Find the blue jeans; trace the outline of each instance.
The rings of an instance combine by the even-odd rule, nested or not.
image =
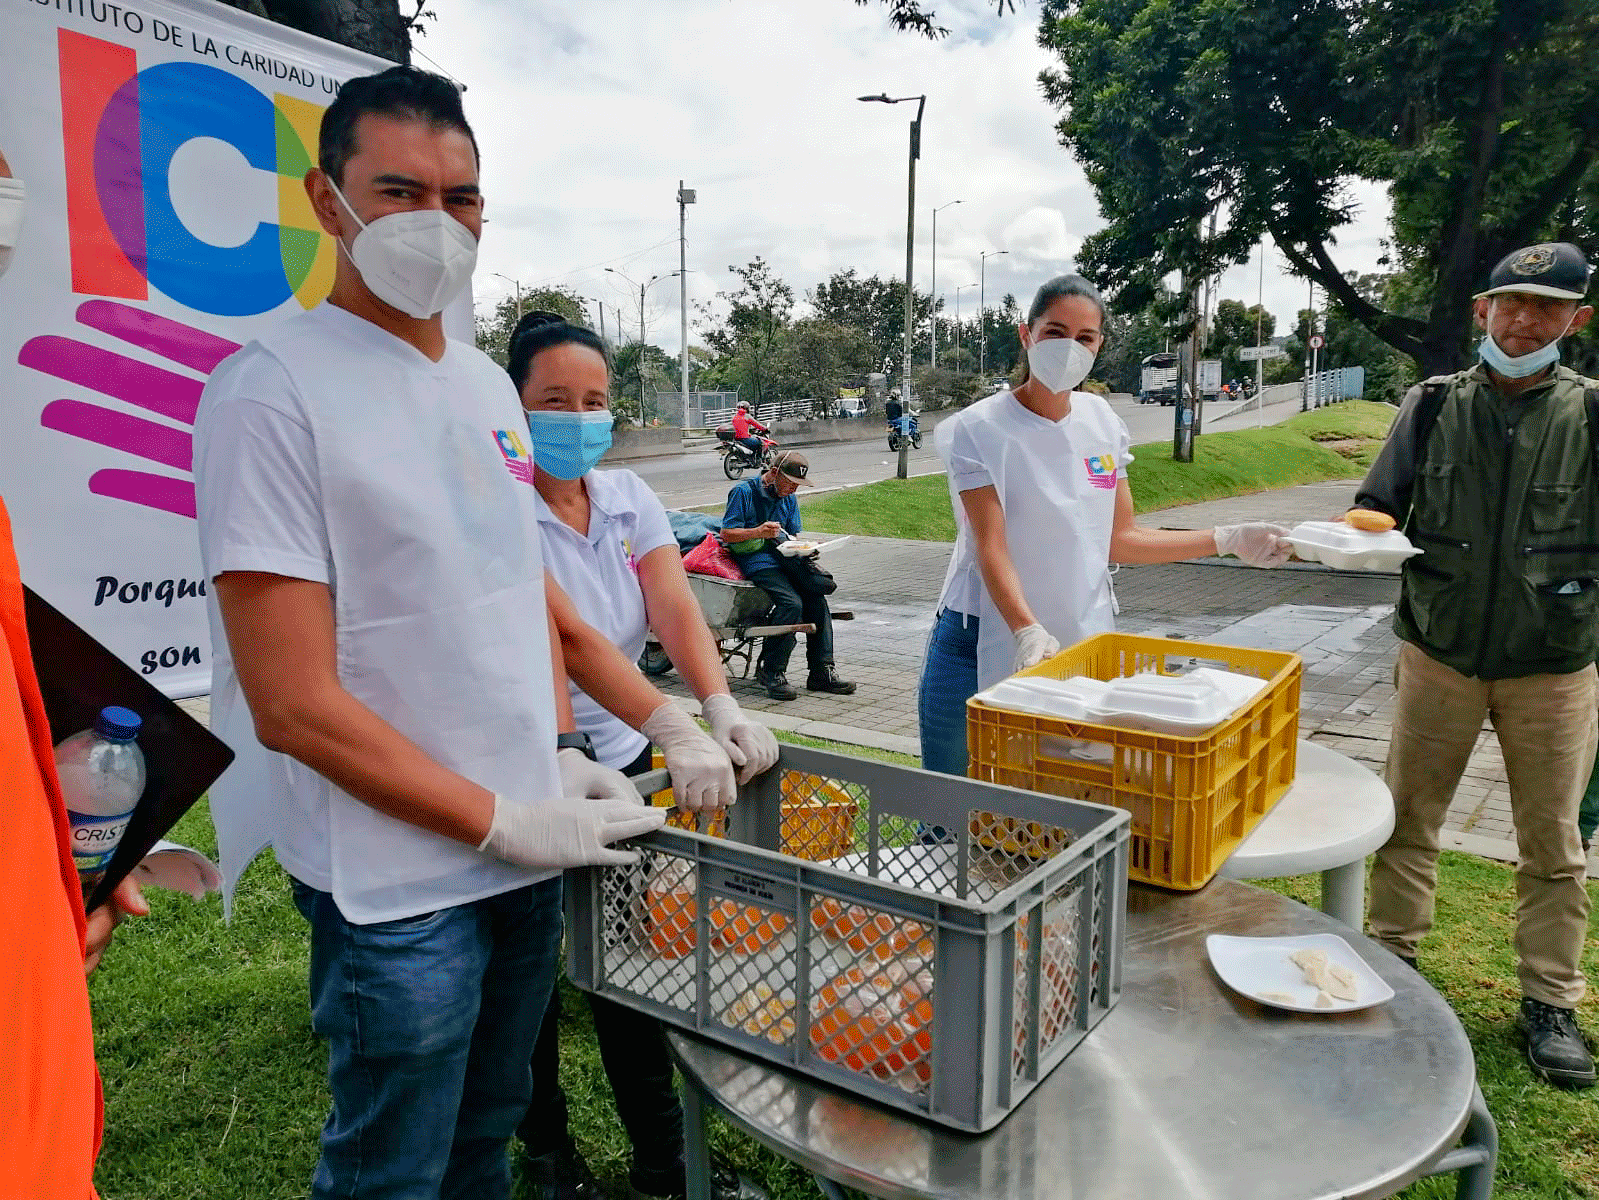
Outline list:
[[[321,1135],[321,1155],[312,1181],[312,1200],[507,1200],[511,1187],[506,1145],[531,1100],[530,1058],[559,965],[562,928],[560,877],[484,899],[395,921],[358,925],[345,921],[332,896],[294,880],[294,902],[311,926],[310,998],[313,1030],[328,1043],[332,1109]]]
[[[946,608],[940,612],[930,633],[919,688],[918,707],[922,768],[958,776],[966,776],[968,763],[966,701],[978,691],[977,653],[979,618]]]

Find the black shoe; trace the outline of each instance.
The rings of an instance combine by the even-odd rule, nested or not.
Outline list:
[[[1417,956],[1409,956],[1401,954],[1394,955],[1402,962],[1413,970],[1419,972],[1419,962]]]
[[[595,1179],[582,1156],[572,1146],[564,1150],[538,1156],[525,1155],[523,1159],[523,1175],[527,1200],[611,1200],[611,1194]]]
[[[1581,1089],[1593,1086],[1596,1081],[1594,1062],[1572,1011],[1524,997],[1521,1002],[1519,1024],[1526,1036],[1526,1053],[1533,1075],[1557,1086],[1570,1089]]]
[[[709,1193],[712,1200],[769,1200],[768,1193],[737,1171],[732,1164],[714,1152],[711,1156]],[[683,1187],[676,1190],[660,1192],[642,1190],[630,1180],[628,1200],[684,1200],[686,1193],[686,1180]]]
[[[832,664],[823,667],[810,669],[807,681],[807,689],[841,695],[854,694],[857,685],[853,682],[843,680],[838,677]]]
[[[755,672],[755,680],[758,686],[764,687],[771,698],[776,700],[785,701],[797,699],[798,693],[788,682],[783,671],[770,671],[758,666]]]

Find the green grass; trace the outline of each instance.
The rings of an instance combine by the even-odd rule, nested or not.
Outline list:
[[[152,916],[124,925],[91,986],[107,1103],[106,1134],[96,1183],[107,1200],[272,1200],[305,1196],[327,1103],[324,1051],[310,1032],[306,995],[306,927],[289,900],[287,879],[275,864],[263,860],[243,880],[233,925],[223,926],[216,897],[198,904],[171,893],[152,891]],[[1567,1200],[1599,1195],[1599,1109],[1592,1094],[1567,1094],[1531,1081],[1513,1027],[1517,993],[1510,942],[1515,883],[1509,869],[1461,854],[1443,855],[1437,931],[1420,950],[1425,972],[1459,1013],[1475,1049],[1481,1083],[1499,1125],[1502,1147],[1496,1197]],[[627,1155],[594,1043],[587,1006],[569,986],[562,1028],[563,1078],[572,1108],[574,1133],[598,1175],[617,1184],[625,1178]],[[714,1136],[720,1148],[783,1200],[816,1195],[805,1174],[720,1126]],[[179,823],[176,840],[214,851],[211,827],[203,805]],[[1453,1195],[1453,1181],[1440,1178],[1402,1192],[1408,1200],[1442,1200]],[[1267,885],[1310,904],[1317,901],[1315,876]],[[1599,999],[1583,1005],[1584,1025],[1599,1030]],[[784,740],[849,751],[833,743],[783,734]],[[874,752],[887,761],[908,762],[905,756]]]
[[[1193,463],[1174,462],[1169,439],[1134,447],[1135,461],[1127,471],[1136,511],[1144,512],[1294,485],[1363,476],[1396,411],[1385,405],[1355,401],[1302,414],[1268,429],[1205,433],[1197,439]],[[887,480],[802,501],[805,527],[818,531],[952,542],[956,533],[945,476],[931,475],[905,480]]]

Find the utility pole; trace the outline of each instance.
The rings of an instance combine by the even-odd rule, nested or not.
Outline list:
[[[1194,450],[1193,403],[1197,395],[1197,355],[1199,345],[1197,311],[1199,295],[1199,281],[1185,271],[1182,284],[1185,301],[1185,311],[1191,325],[1185,347],[1186,364],[1180,362],[1177,394],[1174,409],[1173,461],[1192,463]]]
[[[517,317],[518,322],[523,314],[523,306],[521,289],[519,280],[517,280],[498,272],[493,272],[492,274],[509,282],[512,282],[515,289]]]
[[[682,406],[682,427],[686,434],[689,420],[689,360],[688,319],[686,295],[686,206],[696,201],[696,189],[686,189],[680,179],[677,199],[680,211],[680,289],[681,333],[680,367]]]
[[[955,349],[957,356],[957,364],[959,363],[961,326],[960,313],[960,292],[976,285],[967,284],[958,286],[955,290]]]
[[[1265,241],[1262,237],[1260,252],[1260,259],[1257,300],[1257,337],[1256,341],[1257,353],[1262,344],[1263,316],[1263,288]],[[1264,358],[1257,357],[1256,362],[1257,383],[1255,396],[1257,408],[1257,428],[1264,428],[1263,369]]]
[[[1302,388],[1301,412],[1309,411],[1310,403],[1310,389],[1312,385],[1312,354],[1309,341],[1314,334],[1314,282],[1310,281],[1308,291],[1305,336],[1304,380]]]

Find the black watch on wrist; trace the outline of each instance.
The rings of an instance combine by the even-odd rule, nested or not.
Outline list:
[[[584,732],[560,733],[556,740],[556,747],[557,751],[568,748],[575,748],[579,750],[589,759],[597,762],[597,758],[590,735]]]

